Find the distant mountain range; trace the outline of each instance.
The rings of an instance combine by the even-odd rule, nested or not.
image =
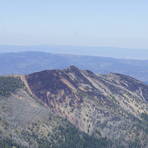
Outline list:
[[[114,58],[129,59],[133,59],[148,60],[148,49],[130,49],[126,48],[110,47],[97,47],[73,46],[57,46],[59,45],[53,46],[44,45],[28,46],[24,46],[6,45],[0,45],[0,52],[14,52],[31,51],[39,51],[52,53],[57,54],[65,54],[78,55],[93,56],[110,57]]]
[[[1,75],[12,74],[26,74],[30,73],[47,69],[62,69],[68,66],[73,65],[83,69],[89,69],[94,72],[97,73],[110,73],[110,72],[126,74],[136,78],[145,82],[148,82],[148,60],[133,60],[119,59],[102,57],[94,56],[80,56],[76,55],[58,54],[53,54],[42,52],[18,52],[14,53],[1,53],[0,56],[0,73]]]
[[[0,77],[0,148],[14,147],[17,148],[148,148],[148,86],[140,81],[128,76],[114,73],[103,75],[94,73],[88,70],[82,70],[74,66],[69,67],[61,70],[46,70],[26,75],[17,75]]]

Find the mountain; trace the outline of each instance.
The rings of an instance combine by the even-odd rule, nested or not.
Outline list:
[[[0,77],[0,141],[1,147],[5,145],[28,148],[30,147],[35,148],[49,147],[58,148],[99,148],[97,147],[106,148],[147,148],[148,146],[148,86],[144,84],[144,83],[129,76],[115,73],[105,74],[107,75],[96,74],[88,70],[82,70],[74,66],[69,67],[61,70],[46,70],[26,75],[16,75]]]
[[[110,72],[126,74],[136,78],[144,82],[148,80],[148,68],[147,70],[148,64],[148,60],[133,60],[117,59],[101,57],[89,56],[80,56],[68,55],[56,54],[52,54],[41,52],[21,52],[19,53],[1,53],[0,56],[0,69],[1,67],[0,73],[1,75],[12,74],[27,74],[48,69],[62,69],[68,66],[73,65],[74,65],[82,69],[89,69],[94,72],[97,73],[110,73]]]
[[[96,148],[101,147],[105,148],[113,145],[111,141],[103,137],[98,139],[85,133],[80,131],[67,120],[59,116],[52,112],[50,108],[46,106],[41,102],[32,94],[26,81],[24,76],[10,76],[6,77],[0,77],[0,148],[70,148],[68,147],[75,148],[91,148],[89,147]]]

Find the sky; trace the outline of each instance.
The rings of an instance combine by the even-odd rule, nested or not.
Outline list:
[[[61,45],[84,46],[103,46],[116,47],[127,48],[148,49],[148,0],[0,0],[0,45]]]

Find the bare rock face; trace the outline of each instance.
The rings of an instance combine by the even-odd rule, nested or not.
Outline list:
[[[144,114],[148,115],[148,86],[137,80],[128,76],[117,74],[112,73],[107,75],[97,75],[87,70],[81,70],[74,66],[71,66],[66,69],[62,70],[48,70],[31,74],[26,76],[26,80],[30,89],[35,96],[47,106],[55,113],[67,119],[75,126],[86,133],[93,136],[97,137],[105,137],[116,140],[122,139],[123,143],[125,142],[133,141],[139,138],[142,145],[146,145],[148,140],[145,123],[140,115]]]

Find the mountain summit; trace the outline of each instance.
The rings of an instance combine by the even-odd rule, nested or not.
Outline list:
[[[11,79],[15,79],[21,83],[23,85],[16,85],[16,89],[10,92],[8,96],[1,94],[0,101],[1,108],[0,111],[1,123],[0,127],[4,127],[6,121],[8,126],[1,132],[2,138],[10,138],[9,134],[11,133],[11,137],[15,143],[28,147],[32,144],[35,148],[41,145],[40,141],[42,140],[52,147],[56,146],[57,142],[53,137],[57,135],[57,139],[64,143],[70,144],[69,147],[72,147],[71,143],[64,138],[68,131],[67,127],[70,127],[70,132],[75,128],[75,132],[70,134],[71,136],[75,134],[79,141],[84,142],[82,147],[90,147],[89,143],[91,143],[91,147],[99,147],[99,143],[103,147],[102,143],[98,140],[105,138],[105,143],[104,147],[116,147],[120,146],[127,147],[134,146],[146,148],[148,145],[147,141],[148,139],[147,129],[148,106],[148,86],[133,78],[125,75],[113,73],[105,75],[96,74],[88,70],[81,70],[74,66],[71,66],[62,70],[47,70],[26,75],[18,76],[11,76]],[[6,83],[8,86],[11,81],[9,82],[10,77],[2,77],[0,83]],[[30,136],[30,140],[25,139],[24,135]],[[65,133],[61,133],[61,128],[62,130]],[[93,145],[91,137],[93,137]]]

